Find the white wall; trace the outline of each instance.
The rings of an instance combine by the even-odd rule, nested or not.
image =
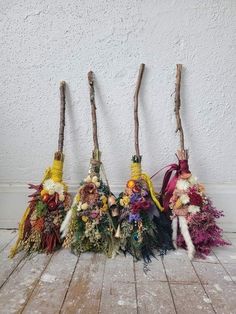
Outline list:
[[[132,98],[139,64],[144,61],[146,68],[141,92],[140,107],[141,149],[143,156],[143,168],[151,174],[166,164],[175,161],[174,154],[178,145],[178,138],[175,134],[175,121],[173,113],[173,97],[176,63],[184,63],[182,98],[183,102],[183,121],[192,170],[201,180],[209,185],[210,191],[218,206],[222,206],[231,224],[236,222],[234,206],[236,181],[236,118],[235,109],[236,87],[236,1],[165,0],[75,1],[50,1],[8,0],[0,3],[0,84],[1,106],[0,119],[1,123],[0,142],[0,192],[1,200],[0,227],[15,225],[25,206],[25,182],[39,182],[45,167],[51,163],[57,143],[59,103],[58,88],[59,81],[63,79],[68,83],[65,146],[65,180],[75,188],[86,173],[92,147],[92,135],[87,80],[87,73],[91,68],[96,74],[97,111],[99,130],[99,139],[107,174],[115,191],[121,189],[129,174],[130,157],[134,152],[133,141]]]

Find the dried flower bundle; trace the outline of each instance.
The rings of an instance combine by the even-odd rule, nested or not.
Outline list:
[[[71,249],[73,253],[78,254],[86,251],[101,252],[105,253],[109,257],[115,255],[119,247],[118,241],[115,239],[114,235],[116,231],[115,225],[114,225],[117,219],[118,211],[114,197],[110,190],[108,182],[104,171],[103,172],[106,180],[106,184],[101,178],[101,171],[104,170],[101,160],[101,153],[99,150],[97,131],[97,124],[95,100],[94,81],[94,77],[93,72],[88,72],[88,79],[90,90],[90,98],[92,118],[93,128],[93,134],[94,148],[90,162],[90,166],[88,175],[81,183],[70,210],[67,215],[61,227],[62,237],[65,238],[63,246]]]
[[[180,133],[180,149],[177,153],[179,163],[170,165],[164,177],[161,193],[165,211],[170,213],[172,223],[173,235],[172,233],[173,244],[176,248],[179,247],[187,248],[189,258],[192,259],[195,255],[203,257],[211,252],[212,247],[217,246],[222,246],[228,244],[222,237],[222,230],[216,225],[216,219],[223,217],[223,212],[216,209],[210,200],[206,195],[204,186],[198,182],[196,178],[190,173],[188,162],[188,152],[184,146],[184,134],[180,114],[180,110],[181,102],[180,95],[181,75],[182,65],[178,64],[176,78],[175,101],[175,112],[177,124],[176,132]]]
[[[120,194],[118,200],[121,210],[121,215],[119,219],[119,223],[120,231],[119,235],[122,250],[131,254],[138,260],[142,258],[146,263],[150,262],[151,257],[155,255],[155,250],[159,250],[161,255],[165,254],[165,251],[172,248],[171,237],[171,229],[170,224],[162,211],[163,209],[154,190],[152,183],[148,175],[142,172],[141,165],[141,157],[139,147],[139,139],[138,135],[139,131],[138,112],[138,96],[144,69],[144,64],[141,64],[137,83],[134,96],[134,110],[135,132],[135,147],[136,155],[132,156],[131,171],[131,178],[127,183],[124,192]]]

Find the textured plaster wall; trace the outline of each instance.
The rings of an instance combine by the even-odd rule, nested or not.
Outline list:
[[[57,144],[59,113],[59,81],[63,79],[68,82],[65,143],[65,179],[70,183],[78,183],[86,174],[92,146],[92,136],[89,99],[87,81],[87,73],[91,68],[96,74],[97,111],[99,131],[99,140],[106,171],[112,185],[123,185],[129,174],[130,157],[134,153],[132,100],[135,82],[140,62],[146,63],[146,68],[140,98],[140,115],[141,151],[143,155],[143,168],[151,174],[168,163],[175,161],[174,154],[178,145],[178,138],[175,134],[175,121],[173,111],[173,96],[175,77],[175,63],[184,63],[182,96],[183,108],[182,113],[186,139],[186,145],[190,151],[191,168],[204,183],[236,183],[236,117],[235,110],[236,88],[236,1],[161,0],[79,1],[74,0],[64,1],[60,0],[54,1],[5,0],[0,2],[0,88],[1,104],[0,119],[1,123],[0,140],[0,183],[20,184],[32,181],[39,181],[45,168],[51,163]]]

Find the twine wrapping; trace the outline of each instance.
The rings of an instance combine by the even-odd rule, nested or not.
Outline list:
[[[63,162],[62,160],[58,160],[54,159],[53,164],[51,170],[51,179],[55,182],[60,182],[62,181],[63,169]]]
[[[140,178],[142,173],[141,164],[141,163],[136,162],[132,162],[131,165],[131,178],[135,180],[141,179]]]

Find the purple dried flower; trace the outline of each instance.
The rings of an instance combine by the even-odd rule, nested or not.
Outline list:
[[[136,214],[130,214],[129,217],[129,223],[140,221],[141,219],[140,215],[138,213]]]
[[[133,193],[130,198],[130,203],[132,204],[141,200],[142,198],[140,194],[138,193]]]

